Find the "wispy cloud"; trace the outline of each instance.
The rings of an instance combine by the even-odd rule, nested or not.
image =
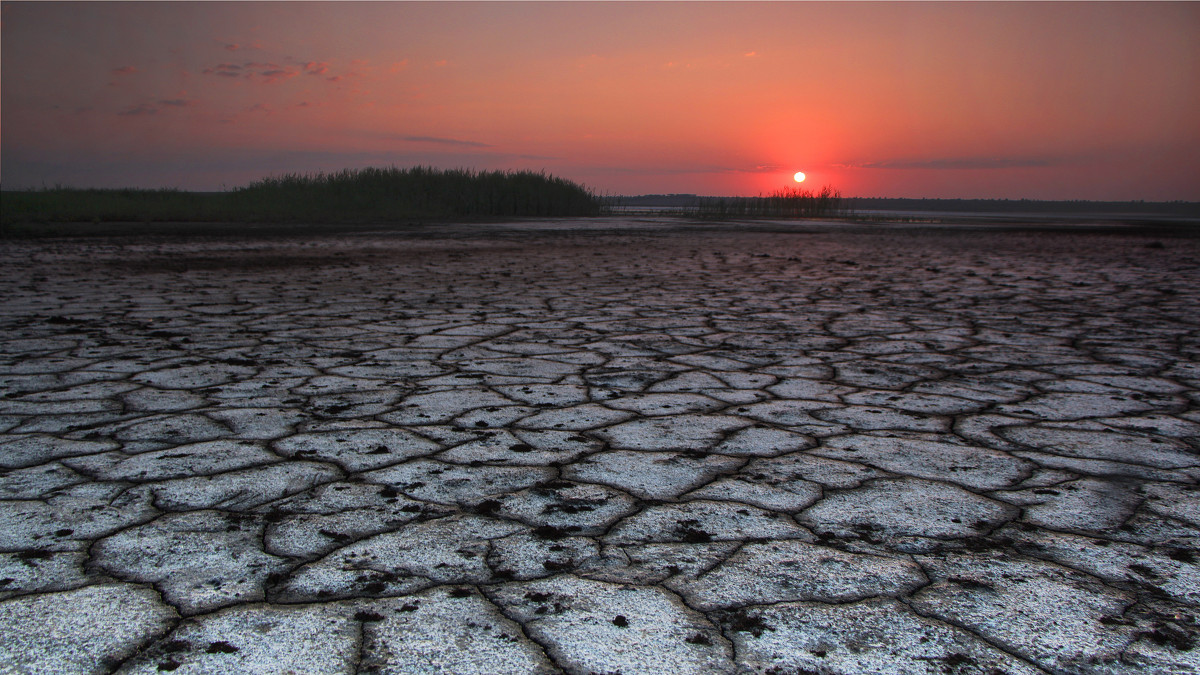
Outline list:
[[[135,67],[130,65],[128,65],[115,68],[110,72],[114,75],[128,75],[136,73],[140,71]]]
[[[475,141],[436,137],[426,136],[397,136],[399,140],[418,143],[428,143],[461,147],[482,148],[493,147],[485,143]]]
[[[201,73],[235,78],[240,77],[244,74],[244,69],[241,65],[230,63],[221,63],[205,69]]]
[[[483,149],[495,147],[489,144],[477,141],[434,136],[401,134],[374,130],[353,130],[345,133],[360,138],[367,138],[388,141],[396,141],[408,143],[427,144],[461,148]]]
[[[882,169],[899,169],[908,170],[919,169],[942,170],[979,170],[1047,167],[1059,162],[1049,158],[1025,157],[1007,158],[999,157],[967,157],[965,158],[939,158],[912,160],[906,159],[837,164],[835,168]]]
[[[242,65],[247,77],[257,76],[262,78],[265,82],[270,83],[286,80],[299,74],[299,70],[272,62],[248,62]]]
[[[273,83],[287,80],[303,73],[308,75],[323,76],[328,80],[335,81],[342,79],[341,75],[331,73],[330,65],[325,61],[303,60],[285,57],[282,63],[271,61],[250,61],[239,63],[220,63],[204,68],[201,74],[233,78],[258,79],[266,83]]]
[[[262,78],[269,83],[288,79],[297,75],[299,73],[283,68],[275,68],[273,69],[265,70],[258,73]]]
[[[147,103],[141,103],[118,112],[117,114],[123,116],[138,116],[153,115],[158,113],[158,107],[153,104]]]
[[[197,105],[198,101],[190,99],[178,98],[173,99],[161,99],[157,101],[140,103],[126,108],[116,113],[121,116],[142,116],[155,115],[167,109],[174,109],[190,107]]]
[[[736,173],[750,172],[759,173],[767,170],[760,168],[734,167],[704,164],[668,165],[636,166],[623,166],[601,165],[590,167],[597,171],[608,173],[643,175],[682,175],[705,174]]]

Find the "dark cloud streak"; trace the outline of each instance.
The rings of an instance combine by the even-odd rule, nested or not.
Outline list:
[[[134,116],[153,115],[158,113],[158,109],[155,105],[148,103],[141,103],[118,112],[117,114],[121,116]]]
[[[1061,163],[1061,161],[1047,158],[1001,158],[986,157],[982,158],[940,158],[920,160],[888,160],[834,165],[838,168],[915,170],[914,169],[944,170],[984,170],[1026,168],[1042,168]]]
[[[191,107],[197,105],[199,101],[188,99],[162,99],[154,102],[145,102],[131,106],[118,112],[117,115],[122,116],[140,116],[155,115],[166,109]]]
[[[479,148],[488,148],[493,146],[481,142],[466,140],[425,136],[399,136],[398,139],[408,142],[421,143],[429,143],[462,147]]]

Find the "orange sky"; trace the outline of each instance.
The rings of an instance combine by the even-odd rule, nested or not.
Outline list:
[[[12,3],[2,8],[1,180],[5,189],[46,185],[214,188],[239,186],[262,175],[376,165],[543,169],[609,194],[688,193],[754,195],[787,185],[797,169],[808,173],[807,187],[834,186],[847,195],[986,198],[1200,200],[1200,3],[1150,3]]]

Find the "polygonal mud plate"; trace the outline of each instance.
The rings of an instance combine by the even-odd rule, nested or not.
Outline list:
[[[96,543],[92,549],[93,565],[118,578],[155,585],[183,614],[195,614],[234,604],[263,599],[267,577],[285,567],[284,561],[261,551],[262,523],[261,518],[208,511],[164,515],[147,524],[121,531]]]
[[[730,432],[748,426],[748,421],[737,417],[722,415],[679,414],[674,416],[658,418],[641,418],[613,426],[597,432],[598,436],[608,441],[612,447],[619,449],[653,451],[682,450],[710,450]]]
[[[729,559],[706,571],[699,577],[677,576],[667,580],[666,585],[684,596],[691,606],[703,610],[801,600],[840,603],[881,595],[906,595],[928,581],[919,566],[907,559],[850,553],[801,541],[774,541],[747,544]]]
[[[491,540],[501,538],[527,528],[510,522],[470,515],[453,515],[428,521],[410,523],[395,531],[379,534],[345,546],[312,563],[295,570],[280,591],[281,597],[289,601],[402,593],[420,589],[436,583],[486,583],[494,579],[486,559]]]
[[[529,636],[545,647],[555,661],[570,672],[620,672],[626,675],[670,673],[687,674],[733,672],[730,645],[709,621],[662,588],[619,585],[567,576],[559,576],[551,579],[503,585],[489,592],[489,597],[524,625]]]
[[[274,449],[282,455],[295,458],[316,459],[333,462],[351,472],[368,470],[390,465],[415,457],[435,453],[442,449],[440,445],[406,430],[395,428],[377,429],[352,429],[293,435],[276,441],[273,445]]]
[[[761,480],[740,472],[731,477],[719,479],[684,495],[684,499],[691,500],[706,499],[718,501],[739,502],[778,512],[796,512],[816,502],[822,495],[821,487],[817,484],[801,480],[774,483],[771,479]]]
[[[667,578],[679,574],[697,576],[729,557],[741,544],[738,540],[706,543],[684,543],[618,544],[603,546],[599,557],[588,561],[580,567],[577,576],[609,582],[648,585],[658,584]]]
[[[1183,443],[1171,440],[1121,433],[1111,430],[1102,431],[1028,426],[1006,428],[999,431],[999,435],[1016,442],[1039,449],[1045,452],[1079,458],[1108,460],[1138,464],[1167,469],[1200,466],[1200,456]]]
[[[523,531],[492,541],[487,563],[499,576],[520,580],[526,580],[550,576],[564,572],[571,572],[599,556],[598,546],[594,540],[581,537],[565,537],[559,532],[551,533]]]
[[[359,631],[352,606],[325,603],[325,606],[249,605],[230,608],[186,621],[170,634],[140,652],[136,658],[117,671],[122,675],[157,675],[163,672],[176,672],[240,675],[244,673],[302,673],[316,675],[338,675],[351,671],[356,660]]]
[[[760,456],[769,457],[807,449],[816,446],[816,441],[811,437],[789,431],[771,428],[760,423],[735,432],[711,449],[713,453],[735,456]]]
[[[615,487],[642,498],[653,499],[667,499],[676,497],[713,479],[716,475],[737,468],[744,460],[717,455],[664,452],[608,451],[591,455],[586,459],[564,467],[562,471],[564,478],[581,482],[601,483]]]
[[[874,598],[847,605],[793,602],[726,613],[724,617],[737,650],[739,665],[751,673],[895,673],[933,675],[952,673],[1007,673],[1011,675],[1035,675],[1043,672],[995,648],[971,634],[944,623],[917,615],[900,602],[889,598]]]
[[[97,454],[117,449],[119,444],[110,440],[98,441],[65,439],[43,434],[20,436],[10,436],[4,442],[0,442],[0,468],[7,469],[40,465],[55,459]]]
[[[1042,501],[1024,508],[1024,519],[1033,524],[1055,530],[1070,530],[1101,533],[1122,526],[1136,510],[1141,500],[1136,482],[1126,479],[1106,479],[1089,477],[1056,485],[1052,488],[1036,490]]]
[[[538,527],[543,526],[566,533],[588,536],[593,536],[604,532],[612,523],[636,510],[638,501],[627,494],[603,485],[553,481],[522,491],[498,496],[494,499],[483,500],[472,505],[478,513],[494,513]]]
[[[266,450],[255,442],[243,440],[214,440],[141,453],[131,456],[118,452],[66,459],[63,463],[78,471],[106,480],[159,480],[220,473],[250,466],[271,464],[280,461],[280,457]]]
[[[567,407],[547,410],[527,417],[516,423],[517,427],[525,429],[555,429],[581,431],[613,424],[636,417],[635,413],[622,410],[616,410],[594,403],[586,403]]]
[[[1089,672],[1093,665],[1116,662],[1123,648],[1133,640],[1134,628],[1121,622],[1101,621],[1107,617],[1120,617],[1133,600],[1130,594],[1104,586],[1088,575],[1045,562],[984,554],[950,554],[943,556],[917,558],[935,583],[913,595],[912,606],[918,611],[966,627],[1007,650],[1052,671],[1078,673]]]
[[[996,450],[952,442],[942,442],[888,435],[857,434],[825,440],[812,454],[832,459],[864,463],[895,473],[921,478],[945,481],[979,489],[999,489],[1020,483],[1034,467],[1031,463]]]
[[[440,672],[468,675],[489,675],[495,673],[517,673],[546,674],[558,672],[546,657],[540,646],[526,638],[520,625],[505,617],[498,608],[470,587],[431,589],[422,593],[393,599],[358,603],[355,618],[363,622],[363,661],[358,668],[383,675],[407,675],[411,673]]]
[[[384,486],[388,486],[412,498],[446,504],[475,502],[481,497],[496,494],[514,492],[553,479],[556,473],[553,469],[541,467],[511,467],[481,466],[466,467],[424,459],[417,459],[402,464],[362,474],[365,480]]]
[[[799,526],[790,518],[778,513],[734,502],[720,502],[697,500],[675,504],[661,504],[649,507],[617,524],[605,538],[606,543],[692,542],[701,543],[712,541],[758,539],[812,539],[811,533]]]
[[[244,510],[309,489],[314,485],[335,480],[343,474],[334,467],[313,462],[292,461],[232,471],[216,475],[174,479],[155,483],[152,488],[158,508],[174,510],[217,508],[233,510]]]
[[[602,447],[603,443],[574,432],[543,430],[519,430],[515,432],[500,430],[495,432],[487,432],[483,438],[457,446],[438,455],[438,459],[450,462],[466,464],[473,462],[491,462],[515,465],[541,465],[569,463]]]
[[[37,549],[42,550],[75,550],[85,546],[86,542],[151,518],[160,513],[154,508],[149,490],[143,487],[130,488],[127,484],[95,482],[76,484],[60,488],[36,501],[0,501],[0,549],[7,550]]]
[[[86,587],[68,591],[25,596],[0,602],[0,662],[7,672],[18,673],[104,673],[130,656],[142,645],[167,631],[172,621],[177,618],[175,611],[161,602],[153,590],[130,584],[113,583]]]
[[[888,538],[909,536],[933,538],[959,538],[976,536],[1017,515],[1018,511],[1015,507],[977,495],[956,486],[913,478],[874,480],[857,489],[830,494],[799,515],[796,520],[820,533],[831,533],[840,537]]]
[[[738,472],[747,476],[754,480],[773,485],[778,485],[808,481],[830,488],[854,488],[861,485],[863,481],[884,476],[880,470],[858,463],[825,458],[806,453],[797,452],[774,458],[754,459]]]

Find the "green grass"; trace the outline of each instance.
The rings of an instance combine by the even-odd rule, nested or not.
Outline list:
[[[445,170],[421,167],[403,169],[394,167],[345,170],[336,173],[294,174],[265,178],[225,193],[200,193],[177,190],[101,189],[60,188],[4,192],[1,223],[7,226],[43,223],[107,223],[198,222],[301,223],[406,222],[421,219],[594,216],[601,212],[601,199],[579,184],[540,172]]]

